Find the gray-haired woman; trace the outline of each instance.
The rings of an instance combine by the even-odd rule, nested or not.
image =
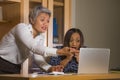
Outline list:
[[[69,52],[79,52],[76,50],[71,48],[65,47],[62,49],[58,49],[46,47],[43,45],[44,41],[44,35],[45,31],[47,31],[50,19],[51,12],[46,8],[41,6],[36,6],[30,13],[29,18],[30,24],[20,23],[10,30],[2,39],[0,43],[0,74],[13,74],[20,73],[21,65],[29,56],[31,54],[36,54],[41,56],[43,56],[36,60],[40,61],[42,58],[43,63],[45,62],[43,58],[44,57],[49,56],[65,55],[69,55]],[[46,67],[44,66],[47,71],[51,66]]]

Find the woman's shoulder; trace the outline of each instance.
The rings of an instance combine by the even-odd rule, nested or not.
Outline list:
[[[19,30],[17,31],[22,30],[31,29],[32,26],[33,25],[24,23],[20,23],[15,26],[15,30]]]
[[[31,24],[21,23],[20,23],[15,26],[17,27],[22,27],[26,28],[27,27],[31,27]]]
[[[13,28],[11,32],[15,34],[15,33],[19,34],[20,33],[25,33],[32,30],[32,26],[29,24],[24,23],[20,23],[18,24]]]

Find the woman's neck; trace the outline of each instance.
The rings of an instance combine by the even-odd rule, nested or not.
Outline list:
[[[35,38],[39,33],[33,26],[33,37]]]

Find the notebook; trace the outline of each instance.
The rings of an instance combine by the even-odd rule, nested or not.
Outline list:
[[[102,48],[80,48],[79,62],[78,69],[78,74],[87,74],[102,73],[108,73],[109,71],[109,65],[110,53],[110,49]]]

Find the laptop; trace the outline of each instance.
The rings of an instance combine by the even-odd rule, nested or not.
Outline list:
[[[108,73],[109,71],[109,67],[110,53],[110,49],[102,48],[80,48],[79,62],[78,69],[78,74],[87,74],[102,73]]]

